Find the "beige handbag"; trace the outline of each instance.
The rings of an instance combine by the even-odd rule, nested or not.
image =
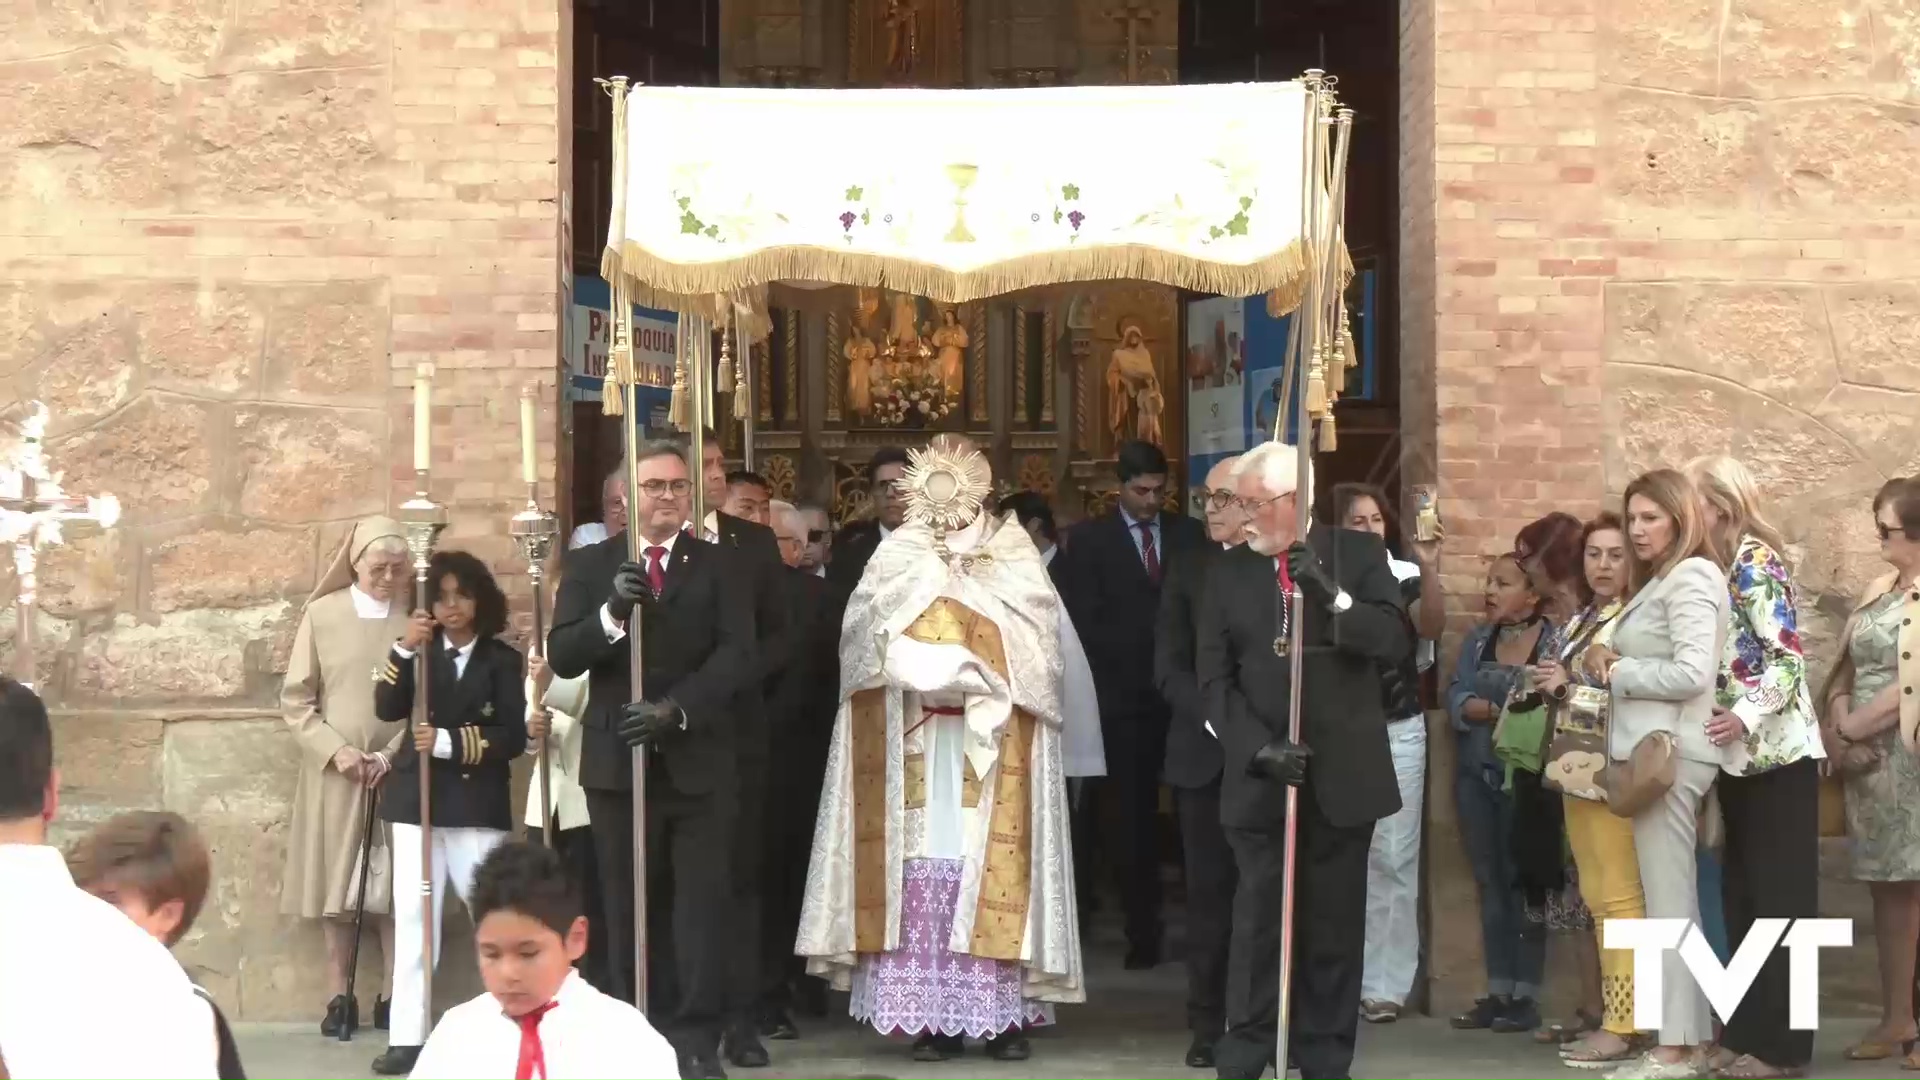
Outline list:
[[[1554,712],[1555,722],[1542,775],[1543,786],[1571,797],[1598,802],[1607,802],[1607,794],[1599,779],[1608,764],[1606,737],[1611,700],[1610,692],[1604,688],[1574,684],[1569,686],[1566,699],[1558,704]],[[1565,650],[1564,661],[1571,668],[1574,654],[1582,653],[1589,647],[1609,644],[1618,616],[1602,624],[1587,640]]]
[[[392,906],[392,861],[387,842],[387,829],[383,823],[376,823],[372,833],[372,845],[370,850],[364,847],[357,851],[349,881],[343,914],[361,910],[360,889],[364,861],[371,857],[371,864],[366,867],[366,895],[364,911],[373,914],[387,914]]]
[[[1611,762],[1602,770],[1599,777],[1610,810],[1617,816],[1631,818],[1663,797],[1675,782],[1677,757],[1671,733],[1655,731],[1642,738],[1625,761]]]

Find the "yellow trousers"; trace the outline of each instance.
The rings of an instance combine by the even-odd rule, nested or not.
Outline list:
[[[1604,942],[1604,923],[1609,918],[1645,918],[1645,907],[1631,819],[1615,816],[1604,803],[1564,796],[1564,821],[1577,869],[1580,895],[1594,918],[1596,939]],[[1626,950],[1600,950],[1605,1030],[1625,1037],[1637,1031],[1633,1022],[1633,952]]]

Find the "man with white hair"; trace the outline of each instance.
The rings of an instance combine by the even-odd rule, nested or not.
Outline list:
[[[1298,535],[1299,498],[1311,502],[1312,488],[1297,492],[1296,448],[1272,441],[1244,455],[1234,478],[1237,498],[1246,516],[1247,545],[1223,553],[1208,576],[1198,617],[1195,670],[1223,756],[1221,817],[1240,874],[1234,900],[1227,991],[1227,1029],[1214,1054],[1219,1077],[1258,1077],[1275,1056],[1287,785],[1302,788],[1298,802],[1293,994],[1289,1055],[1306,1079],[1350,1076],[1362,979],[1367,863],[1374,822],[1400,809],[1377,665],[1399,659],[1412,645],[1412,633],[1381,538],[1369,533],[1323,527]],[[1300,743],[1289,740],[1291,615],[1285,597],[1296,588],[1302,597],[1303,688]]]

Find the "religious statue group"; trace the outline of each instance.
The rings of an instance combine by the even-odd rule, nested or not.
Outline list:
[[[930,426],[957,411],[962,399],[969,334],[954,307],[941,307],[938,326],[921,318],[916,298],[904,293],[892,293],[888,324],[883,331],[877,319],[880,302],[879,290],[861,289],[858,294],[851,331],[840,348],[846,363],[846,400],[852,415],[886,426]]]

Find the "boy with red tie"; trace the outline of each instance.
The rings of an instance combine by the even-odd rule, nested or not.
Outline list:
[[[477,869],[471,900],[479,965],[487,993],[447,1011],[430,1035],[410,1075],[416,1080],[587,1080],[591,1078],[680,1078],[675,1050],[633,1006],[596,991],[572,966],[586,950],[588,926],[560,856],[542,845],[506,841],[489,853]]]

